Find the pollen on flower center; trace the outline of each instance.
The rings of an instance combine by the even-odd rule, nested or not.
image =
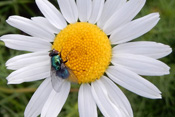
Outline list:
[[[78,83],[87,83],[95,81],[95,80],[100,78],[104,73],[108,66],[111,60],[111,47],[110,42],[106,34],[95,25],[88,23],[82,22],[78,22],[74,24],[70,24],[57,35],[54,41],[52,48],[60,52],[61,50],[61,56],[64,61],[67,60],[66,66],[70,68],[74,73],[78,80]]]

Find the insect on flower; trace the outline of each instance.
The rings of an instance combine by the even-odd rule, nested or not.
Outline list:
[[[34,17],[30,19],[19,16],[11,16],[7,19],[7,23],[14,27],[15,27],[31,36],[16,34],[8,34],[0,37],[0,40],[4,41],[6,46],[13,49],[32,52],[15,57],[7,61],[6,65],[8,69],[16,70],[7,77],[8,84],[17,84],[44,79],[45,79],[32,97],[25,110],[24,115],[26,117],[38,117],[41,113],[41,117],[56,117],[60,112],[68,97],[72,82],[78,83],[80,85],[78,93],[78,108],[80,117],[98,117],[97,105],[104,117],[133,117],[133,110],[127,98],[117,85],[118,85],[132,92],[144,97],[152,99],[162,99],[161,92],[157,87],[147,80],[146,80],[141,76],[160,76],[169,74],[170,67],[158,59],[166,56],[172,52],[170,46],[150,41],[132,41],[134,40],[151,30],[158,22],[160,18],[159,13],[152,13],[140,18],[134,19],[134,18],[140,11],[147,0],[57,0],[59,5],[60,11],[50,2],[52,0],[35,0],[38,7],[44,16],[45,17]],[[48,55],[48,51],[50,51],[50,58]]]
[[[58,50],[53,49],[53,51],[52,49],[49,55],[51,58],[51,74],[52,78],[51,76],[52,85],[55,91],[58,92],[60,91],[61,84],[64,84],[61,82],[64,82],[66,80],[70,80],[70,81],[75,83],[76,82],[77,84],[77,79],[76,77],[70,68],[68,68],[65,64],[68,60],[68,59],[65,61],[64,62],[62,58],[61,57],[61,52],[56,51]]]

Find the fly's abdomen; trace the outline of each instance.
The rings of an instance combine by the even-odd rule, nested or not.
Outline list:
[[[68,68],[65,68],[61,69],[57,71],[56,70],[56,75],[64,79],[68,78],[69,76],[70,75],[68,70],[66,69]]]

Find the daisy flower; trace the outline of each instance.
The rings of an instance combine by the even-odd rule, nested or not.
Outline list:
[[[146,33],[154,27],[159,22],[159,13],[152,13],[137,19],[132,19],[137,15],[144,5],[147,0],[75,0],[57,0],[60,10],[59,10],[47,0],[36,0],[36,4],[44,16],[45,17],[33,17],[29,19],[19,16],[11,16],[7,19],[7,23],[14,27],[15,27],[31,36],[26,36],[18,34],[10,34],[2,36],[1,39],[7,47],[17,50],[28,51],[32,53],[20,55],[10,59],[6,63],[7,69],[16,70],[7,77],[8,84],[19,84],[24,82],[28,82],[45,79],[33,95],[24,112],[25,117],[35,117],[41,114],[41,117],[54,117],[59,114],[67,98],[70,91],[71,81],[76,82],[81,86],[78,93],[78,108],[80,117],[97,117],[97,105],[101,113],[106,117],[133,117],[133,112],[131,106],[127,98],[118,87],[117,84],[132,92],[144,97],[153,99],[157,99],[161,98],[161,93],[158,88],[141,76],[159,76],[169,74],[169,67],[165,64],[157,59],[161,58],[167,55],[172,51],[169,46],[159,43],[148,41],[129,42]]]

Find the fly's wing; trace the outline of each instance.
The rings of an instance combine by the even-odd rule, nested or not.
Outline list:
[[[67,68],[69,72],[69,75],[68,80],[74,83],[78,83],[78,79],[77,78],[73,72],[70,68]]]
[[[56,75],[56,71],[52,69],[51,72],[51,80],[53,88],[56,92],[60,92],[61,87],[64,81],[65,80],[61,78]]]

